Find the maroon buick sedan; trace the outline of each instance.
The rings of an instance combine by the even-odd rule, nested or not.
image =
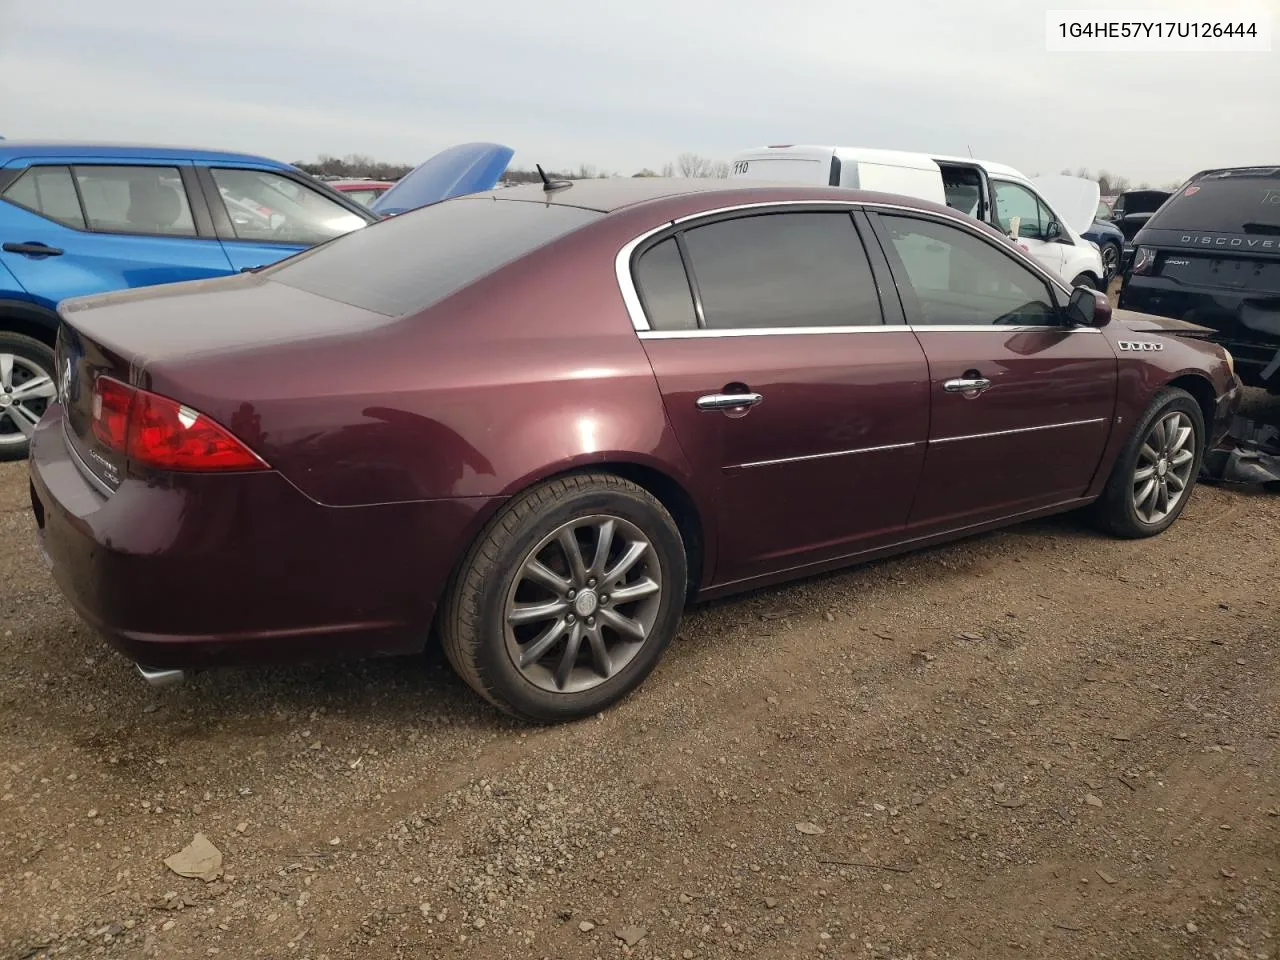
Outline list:
[[[1231,356],[1171,321],[1112,311],[1102,295],[1067,288],[993,230],[946,208],[893,196],[829,188],[741,187],[735,182],[626,179],[509,189],[440,203],[352,233],[255,273],[66,301],[58,349],[59,394],[33,439],[30,494],[44,552],[59,585],[82,614],[157,683],[202,666],[295,658],[415,653],[436,635],[464,681],[499,707],[527,719],[558,720],[596,712],[638,686],[671,641],[686,603],[937,543],[1035,517],[1088,506],[1112,534],[1139,538],[1164,531],[1187,504],[1205,446],[1219,434],[1238,397]]]

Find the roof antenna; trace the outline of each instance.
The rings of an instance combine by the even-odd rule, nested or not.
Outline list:
[[[539,163],[534,165],[542,181],[544,192],[550,192],[561,189],[564,189],[573,186],[572,181],[564,180],[550,180]]]

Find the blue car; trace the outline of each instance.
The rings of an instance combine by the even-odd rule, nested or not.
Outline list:
[[[56,305],[65,298],[164,283],[211,278],[263,266],[396,213],[450,197],[493,188],[507,168],[514,151],[498,144],[474,143],[451,147],[422,164],[379,198],[370,211],[294,167],[258,156],[209,150],[0,140],[0,461],[25,458],[31,433],[56,391],[53,350],[58,324]]]
[[[1097,213],[1097,217],[1089,230],[1081,235],[1098,245],[1105,273],[1104,282],[1104,290],[1119,271],[1122,251],[1125,244],[1125,234],[1109,220],[1111,212],[1105,203],[1100,202]]]

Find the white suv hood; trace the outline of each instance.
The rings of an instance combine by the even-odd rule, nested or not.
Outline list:
[[[1097,182],[1074,176],[1053,175],[1035,178],[1031,182],[1053,210],[1074,233],[1081,235],[1090,230],[1094,221],[1100,198],[1100,188]]]

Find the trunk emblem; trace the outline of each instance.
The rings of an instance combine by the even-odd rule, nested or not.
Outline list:
[[[1162,351],[1165,346],[1161,343],[1146,341],[1118,341],[1117,346],[1122,351],[1146,352],[1157,351]]]

